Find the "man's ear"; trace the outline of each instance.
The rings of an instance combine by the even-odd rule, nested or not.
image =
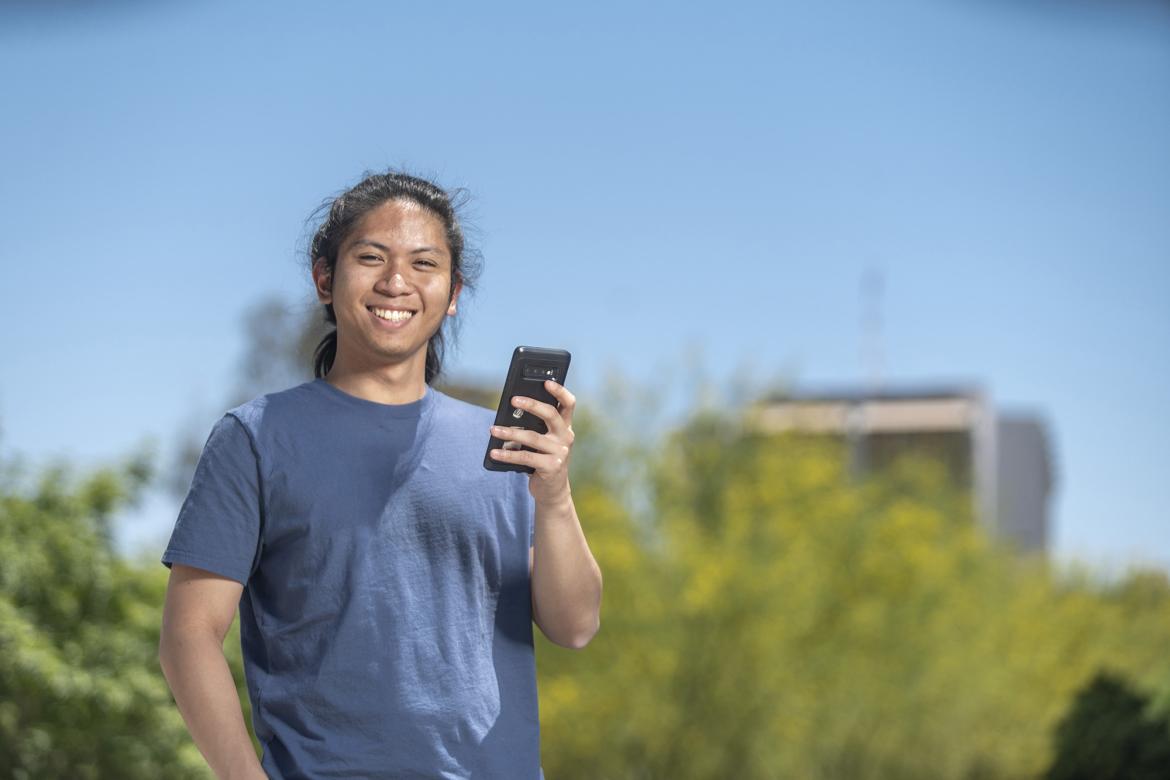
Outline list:
[[[456,315],[457,305],[457,300],[463,286],[461,279],[457,279],[453,289],[447,313],[450,317]]]
[[[332,301],[332,276],[329,270],[327,262],[325,258],[321,257],[314,262],[312,273],[319,302],[323,304],[330,304]]]

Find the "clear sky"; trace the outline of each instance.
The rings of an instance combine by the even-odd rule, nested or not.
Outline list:
[[[470,306],[451,374],[496,380],[516,343],[563,346],[575,354],[570,381],[587,404],[612,369],[671,394],[686,356],[698,352],[716,380],[742,369],[815,387],[864,382],[861,289],[866,271],[881,272],[881,374],[891,387],[976,382],[1000,408],[1037,413],[1048,425],[1056,454],[1055,551],[1103,566],[1170,562],[1170,5],[1154,0],[911,0],[787,3],[237,3],[205,2],[5,3],[0,9],[0,216],[6,346],[0,368],[0,449],[37,462],[61,455],[87,465],[117,460],[151,437],[167,455],[184,424],[205,432],[224,410],[244,344],[240,318],[250,305],[273,292],[298,305],[313,303],[300,249],[309,212],[366,170],[398,164],[469,190],[486,272]],[[158,495],[122,522],[125,544],[165,540],[178,505]]]

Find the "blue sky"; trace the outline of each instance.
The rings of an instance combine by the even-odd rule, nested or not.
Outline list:
[[[1157,1],[897,0],[881,3],[551,4],[225,3],[6,4],[0,11],[0,215],[5,301],[0,317],[10,342],[0,369],[0,449],[39,462],[60,455],[88,465],[116,460],[152,438],[166,454],[185,424],[207,432],[233,386],[243,346],[241,316],[269,293],[312,305],[300,249],[308,213],[367,169],[401,165],[474,193],[471,216],[487,266],[470,306],[451,374],[495,381],[516,343],[565,346],[575,353],[570,382],[588,404],[613,370],[677,398],[680,367],[698,353],[709,376],[726,383],[738,370],[815,387],[863,382],[861,280],[869,269],[882,273],[881,373],[889,386],[977,382],[1000,408],[1035,412],[1049,424],[1057,460],[1054,543],[1057,555],[1113,568],[1141,561],[1170,567],[1170,305],[1170,4]],[[124,545],[162,547],[178,506],[157,494],[122,520]]]

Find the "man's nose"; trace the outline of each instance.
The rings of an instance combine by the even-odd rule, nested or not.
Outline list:
[[[408,282],[400,271],[394,271],[386,284],[391,293],[403,293],[408,292],[410,288]]]

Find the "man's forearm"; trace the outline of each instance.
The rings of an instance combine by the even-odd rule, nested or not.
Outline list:
[[[533,598],[539,627],[550,640],[565,647],[580,648],[589,642],[599,629],[602,579],[600,570],[590,551],[570,495],[566,495],[563,501],[536,504],[534,554],[532,580]]]
[[[223,780],[267,780],[247,731],[238,694],[222,646],[211,633],[176,633],[166,637],[160,645],[160,664],[180,711],[196,745],[217,777]]]

